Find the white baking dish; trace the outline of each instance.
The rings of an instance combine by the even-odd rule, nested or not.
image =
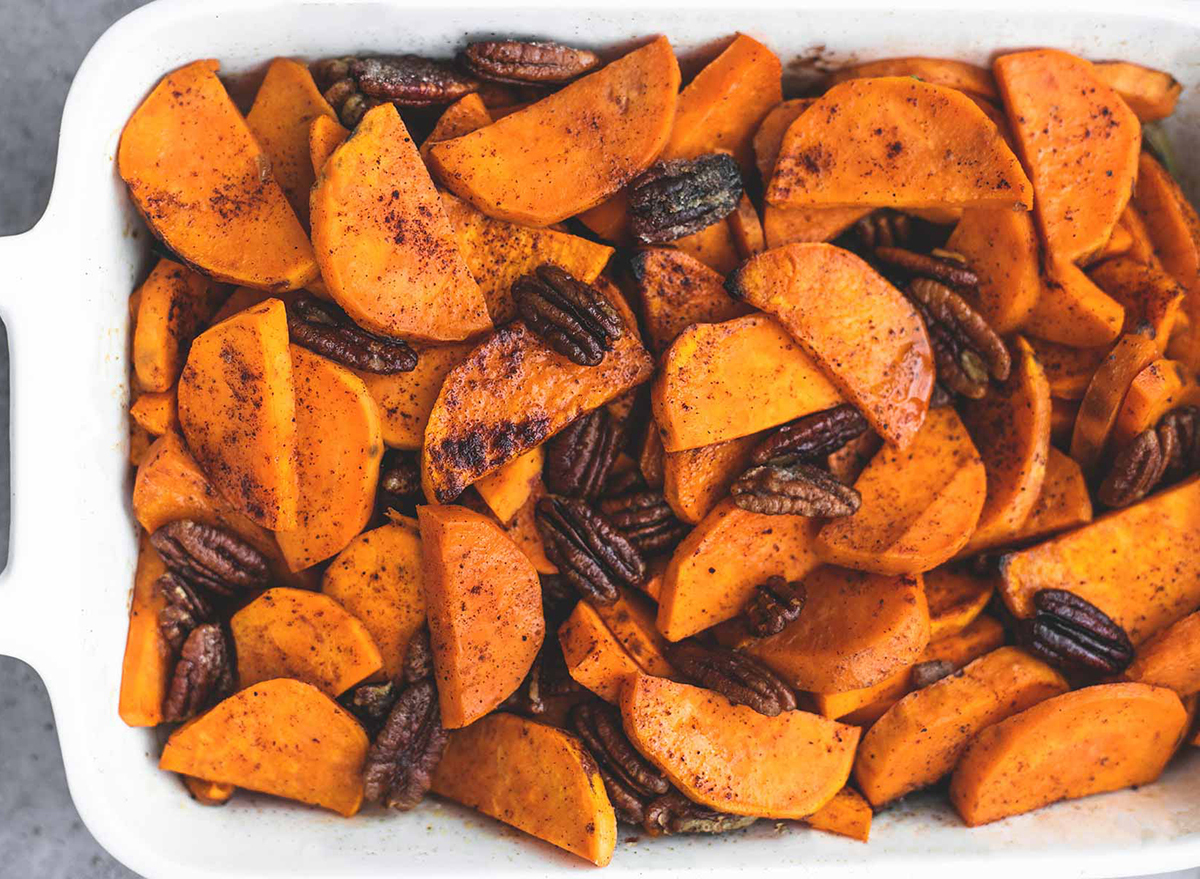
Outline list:
[[[919,53],[985,60],[994,50],[1050,44],[1096,58],[1122,58],[1170,69],[1188,88],[1172,123],[1180,156],[1190,159],[1200,149],[1200,5],[1142,2],[1109,9],[1098,2],[975,1],[967,13],[950,0],[898,8],[871,0],[808,0],[755,4],[692,2],[685,8],[647,8],[655,4],[608,0],[588,8],[472,8],[458,0],[423,5],[379,0],[163,0],[129,15],[104,35],[84,61],[66,104],[53,197],[42,221],[26,235],[0,240],[0,314],[8,328],[11,357],[13,491],[11,561],[0,579],[0,651],[26,659],[40,672],[50,689],[72,795],[89,829],[116,857],[151,879],[371,876],[579,871],[591,868],[555,849],[465,810],[431,801],[411,815],[369,813],[352,820],[244,793],[223,809],[202,808],[188,800],[176,778],[155,769],[159,744],[153,734],[126,728],[117,717],[116,702],[135,550],[127,461],[127,297],[147,262],[147,236],[124,194],[113,161],[122,125],[161,74],[197,57],[219,57],[227,73],[252,69],[275,55],[318,56],[364,50],[450,54],[466,35],[519,34],[603,47],[662,31],[686,52],[741,29],[769,43],[787,63],[798,58],[831,61]],[[895,875],[1009,877],[1030,870],[1059,877],[1146,873],[1200,865],[1200,757],[1192,756],[1152,787],[1070,803],[970,831],[948,809],[931,801],[910,803],[877,817],[869,846],[769,820],[734,838],[667,839],[620,845],[608,874],[720,875],[745,870],[843,877],[888,869]]]

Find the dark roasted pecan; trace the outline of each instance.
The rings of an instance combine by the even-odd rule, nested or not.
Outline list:
[[[433,678],[434,674],[433,654],[429,629],[425,626],[421,626],[412,636],[407,646],[403,665],[401,671],[401,682],[407,684],[415,683]]]
[[[166,602],[158,617],[159,629],[175,655],[179,654],[188,636],[197,626],[213,620],[213,610],[209,601],[199,587],[168,571],[156,581],[156,587]]]
[[[336,305],[302,294],[287,309],[287,321],[290,341],[345,366],[370,373],[386,375],[412,371],[417,363],[417,354],[406,342],[396,339],[387,339],[376,336],[360,328]]]
[[[558,84],[568,82],[600,66],[600,59],[595,53],[550,42],[504,40],[475,42],[468,44],[462,56],[465,66],[479,77],[495,81],[517,84]]]
[[[623,730],[619,714],[615,708],[598,700],[590,700],[573,706],[569,715],[570,726],[583,742],[596,761],[619,820],[632,824],[642,824],[646,816],[645,808],[648,801],[671,791],[671,785],[660,771],[648,762],[633,748]]]
[[[403,515],[415,516],[416,506],[424,502],[422,489],[418,454],[408,450],[388,449],[384,454],[381,465],[376,504],[381,514],[385,514],[389,508]]]
[[[1193,406],[1183,406],[1170,411],[1160,419],[1158,426],[1159,431],[1167,431],[1174,435],[1174,441],[1164,455],[1166,464],[1162,478],[1164,483],[1174,483],[1200,468],[1200,408]]]
[[[1117,453],[1107,474],[1097,489],[1097,498],[1105,505],[1111,508],[1123,507],[1141,500],[1160,482],[1167,466],[1158,429],[1150,427],[1138,435]]]
[[[579,365],[594,366],[602,362],[605,354],[625,332],[621,317],[600,292],[593,287],[578,280],[557,266],[543,263],[534,273],[521,276],[512,285],[511,290],[519,312],[530,329],[536,333],[555,351]]]
[[[907,292],[926,324],[934,354],[939,380],[951,391],[976,400],[986,395],[989,375],[999,381],[1007,380],[1011,367],[1011,359],[1007,347],[982,316],[946,285],[927,278],[917,278],[908,285]]]
[[[941,283],[961,288],[975,288],[979,282],[978,276],[965,262],[960,256],[944,251],[938,251],[944,255],[924,254],[900,247],[888,246],[877,246],[872,253],[876,259],[911,276],[932,279]]]
[[[806,602],[806,589],[800,581],[787,581],[783,576],[772,576],[765,582],[757,586],[743,613],[749,631],[757,637],[767,637],[779,633],[790,623],[798,618]]]
[[[693,802],[676,789],[655,799],[646,807],[643,825],[647,832],[653,835],[684,833],[696,833],[717,834],[745,828],[756,822],[759,818],[718,812]]]
[[[629,210],[631,227],[636,241],[645,244],[670,242],[697,232],[724,219],[736,209],[744,190],[738,166],[732,156],[723,153],[715,153],[692,159],[677,159],[657,163],[629,184]]]
[[[906,247],[912,244],[914,239],[914,221],[908,215],[889,209],[879,209],[855,222],[854,231],[863,247],[869,250],[879,247]]]
[[[644,476],[637,467],[625,469],[618,473],[611,473],[604,486],[603,491],[603,496],[614,497],[648,489],[648,485]]]
[[[667,658],[679,672],[699,685],[720,693],[736,704],[747,705],[762,714],[772,716],[797,708],[796,696],[790,687],[768,668],[749,656],[733,650],[705,647],[694,641],[682,641],[670,646]]]
[[[751,467],[732,484],[731,493],[737,506],[748,511],[770,515],[798,515],[833,518],[854,515],[861,503],[861,498],[857,490],[840,482],[827,471],[813,465],[801,463],[791,464],[768,463]]]
[[[651,555],[674,547],[687,534],[688,526],[677,518],[661,492],[656,490],[646,490],[617,497],[611,497],[601,501],[600,508],[643,555]]]
[[[603,605],[611,604],[617,600],[619,586],[637,586],[646,578],[646,564],[637,549],[608,518],[580,499],[545,497],[538,502],[535,515],[536,525],[543,539],[547,556],[558,568],[561,576],[585,598]]]
[[[781,463],[812,463],[827,456],[867,431],[869,426],[866,420],[856,408],[849,404],[842,404],[798,419],[777,429],[755,448],[750,457],[750,464],[763,464],[774,461]]]
[[[175,665],[163,707],[163,719],[168,722],[179,722],[196,715],[232,693],[234,680],[231,658],[224,632],[217,624],[207,623],[195,628],[183,644],[179,658]]]
[[[548,638],[543,643],[524,681],[503,703],[503,708],[520,713],[535,716],[543,714],[547,711],[546,699],[580,692],[581,688],[570,675],[557,638]]]
[[[953,404],[953,397],[943,386],[940,382],[935,381],[933,385],[929,402],[929,409],[943,408]]]
[[[398,696],[398,686],[393,682],[389,681],[382,683],[366,683],[358,685],[337,700],[358,719],[371,737],[375,736],[381,728]]]
[[[220,595],[229,596],[240,591],[266,588],[271,574],[266,559],[259,551],[237,536],[219,527],[183,518],[162,526],[150,536],[150,541],[162,558],[167,568],[173,573],[192,583],[205,587]]]
[[[1030,651],[1041,658],[1067,671],[1105,675],[1113,675],[1124,671],[1133,660],[1133,647],[1125,631],[1098,608],[1075,594],[1065,590],[1045,589],[1034,595],[1034,617],[1021,622],[1023,640]]]
[[[360,57],[349,62],[349,72],[362,94],[369,98],[390,102],[399,106],[426,106],[450,104],[479,88],[479,82],[475,77],[461,71],[451,63],[410,54]]]
[[[556,627],[568,617],[573,610],[579,599],[579,594],[559,575],[544,575],[539,576],[541,588],[543,612],[548,628],[552,625]]]
[[[910,683],[913,689],[922,689],[956,672],[956,666],[948,660],[940,659],[917,663],[911,670]]]
[[[620,449],[623,431],[606,407],[602,406],[574,420],[546,443],[543,476],[547,490],[556,494],[593,500],[599,496]]]

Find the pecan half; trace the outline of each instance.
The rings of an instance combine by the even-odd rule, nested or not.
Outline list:
[[[947,252],[941,251],[945,256],[920,253],[900,247],[890,246],[876,246],[873,251],[874,258],[911,276],[928,278],[954,287],[967,288],[974,288],[978,286],[979,280],[978,275],[966,265],[965,261],[960,257],[956,259]]]
[[[666,777],[635,750],[624,733],[618,711],[600,700],[590,700],[573,706],[568,716],[570,727],[582,741],[596,761],[619,820],[632,824],[642,824],[646,817],[645,806],[650,799],[668,793],[672,788]]]
[[[670,242],[697,232],[724,219],[736,209],[744,190],[738,166],[732,156],[724,153],[714,153],[693,159],[676,159],[657,163],[632,181],[629,186],[629,212],[632,231],[637,242],[647,244]]]
[[[622,496],[607,498],[601,502],[600,508],[642,554],[647,555],[673,548],[688,533],[689,527],[677,518],[661,492],[656,490],[646,490]]]
[[[869,427],[868,422],[853,405],[843,404],[798,419],[782,426],[773,432],[754,449],[749,460],[751,464],[765,464],[772,461],[783,463],[799,462],[808,463],[824,458],[867,431]]]
[[[940,659],[917,663],[912,668],[910,676],[910,684],[914,690],[926,687],[953,674],[957,671],[955,664],[947,660]]]
[[[360,328],[337,306],[310,296],[301,295],[287,309],[287,322],[290,341],[345,366],[374,374],[387,375],[411,371],[417,366],[417,353],[403,340],[378,337]]]
[[[528,326],[555,351],[579,365],[594,366],[600,364],[617,339],[621,338],[625,330],[621,317],[600,292],[595,288],[576,279],[559,267],[544,263],[532,273],[521,276],[513,284],[511,289],[519,312]]]
[[[546,443],[543,476],[546,487],[551,493],[594,500],[601,494],[612,466],[620,450],[623,430],[603,405],[572,421]]]
[[[478,89],[480,84],[476,78],[458,69],[451,63],[410,54],[359,57],[349,62],[348,71],[363,95],[369,98],[393,103],[399,106],[425,106],[449,104]]]
[[[156,587],[166,602],[158,616],[159,629],[174,654],[179,654],[187,638],[196,627],[213,620],[213,609],[207,598],[195,585],[168,571],[156,580]]]
[[[793,690],[771,670],[754,659],[739,652],[722,648],[707,648],[694,641],[681,641],[668,648],[668,659],[679,672],[699,685],[720,693],[736,704],[746,705],[767,716],[776,716],[784,711],[795,710],[798,704]]]
[[[547,556],[559,569],[560,575],[586,599],[604,605],[617,601],[620,586],[636,586],[646,578],[646,565],[640,553],[609,519],[580,499],[545,497],[538,502],[535,513],[535,522],[544,542]]]
[[[854,226],[854,231],[859,241],[864,248],[871,250],[877,247],[906,247],[913,243],[915,238],[914,221],[910,216],[890,209],[879,209],[858,220]]]
[[[999,381],[1007,380],[1011,367],[1011,358],[1005,344],[987,323],[985,319],[948,286],[928,278],[917,278],[908,285],[907,292],[926,324],[934,354],[939,379],[950,390],[972,399],[979,399],[986,394],[989,375]]]
[[[760,820],[753,816],[744,816],[718,812],[694,802],[676,790],[656,798],[645,808],[644,828],[652,835],[683,833],[698,833],[717,834],[745,828]]]
[[[217,624],[207,623],[197,627],[189,634],[180,651],[180,657],[175,665],[163,707],[163,719],[167,722],[180,722],[198,714],[233,692],[233,670],[225,634]]]
[[[162,526],[150,535],[150,542],[159,553],[168,570],[191,583],[200,585],[222,596],[229,596],[241,591],[266,588],[271,578],[266,558],[259,551],[239,537],[219,527],[188,519],[180,519]]]
[[[1193,406],[1183,406],[1172,410],[1162,417],[1157,426],[1161,437],[1164,431],[1174,434],[1174,440],[1169,449],[1164,446],[1165,467],[1162,479],[1163,483],[1173,483],[1200,468],[1200,408]]]
[[[566,83],[598,67],[602,61],[595,53],[552,42],[505,40],[471,42],[464,51],[461,59],[471,72],[484,79],[515,84],[555,84]]]
[[[773,576],[757,586],[743,613],[749,631],[757,637],[767,637],[779,633],[790,623],[798,618],[806,602],[806,589],[800,581],[787,581],[783,576]]]
[[[415,515],[415,507],[423,501],[419,460],[417,453],[405,450],[390,449],[384,454],[381,466],[377,503],[383,509],[390,507],[405,515]]]
[[[544,574],[539,576],[541,586],[543,613],[548,627],[562,623],[569,617],[579,599],[579,595],[564,578],[559,575],[548,575]]]
[[[1106,506],[1113,508],[1123,507],[1142,499],[1160,482],[1167,467],[1167,460],[1163,453],[1159,432],[1156,428],[1148,428],[1138,435],[1115,456],[1113,464],[1097,489],[1097,498]]]
[[[374,737],[382,727],[398,696],[398,686],[393,682],[389,681],[382,683],[365,683],[357,686],[338,699],[339,703],[356,717],[367,731],[369,736]]]
[[[581,692],[581,688],[570,675],[557,637],[544,641],[524,681],[503,703],[502,708],[537,717],[547,711],[546,699]]]
[[[854,515],[861,503],[861,498],[857,490],[840,482],[828,472],[814,465],[800,463],[794,464],[769,463],[750,467],[732,484],[731,493],[737,506],[748,511],[770,515],[798,515],[833,518]]]
[[[1075,594],[1065,590],[1047,589],[1036,593],[1034,597],[1035,615],[1030,619],[1022,621],[1022,636],[1030,652],[1067,671],[1112,675],[1123,672],[1133,660],[1133,647],[1125,631],[1098,608]]]
[[[620,472],[610,474],[603,487],[602,494],[609,497],[616,497],[648,489],[648,485],[644,476],[637,467],[633,467]]]

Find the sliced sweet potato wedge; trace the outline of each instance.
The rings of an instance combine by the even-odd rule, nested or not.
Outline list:
[[[682,521],[694,524],[700,522],[728,492],[732,483],[746,468],[751,453],[766,433],[759,432],[742,437],[688,450],[664,453],[663,494],[671,508]]]
[[[1124,308],[1117,301],[1103,291],[1074,263],[1058,259],[1047,253],[1042,263],[1041,290],[1037,302],[1022,326],[1022,331],[1031,336],[1073,347],[1088,348],[1108,345],[1118,337],[1125,322]]]
[[[911,77],[919,80],[968,92],[993,100],[998,97],[995,84],[990,71],[983,67],[953,59],[922,57],[897,57],[844,66],[831,74],[827,82],[832,85],[852,79],[892,76],[897,77]]]
[[[208,806],[219,806],[229,801],[237,790],[236,786],[225,783],[209,781],[185,774],[182,779],[189,793],[196,802]]]
[[[355,371],[377,403],[381,421],[381,433],[384,443],[390,447],[416,451],[421,448],[430,414],[445,378],[453,368],[464,361],[475,347],[470,342],[436,346],[417,346],[418,359],[416,367],[413,371],[384,375]]]
[[[743,194],[736,210],[727,219],[739,255],[742,259],[746,259],[766,249],[765,240],[762,224],[757,208],[747,195]]]
[[[1137,651],[1133,662],[1125,672],[1124,677],[1128,680],[1171,689],[1182,697],[1200,691],[1200,612],[1195,612],[1179,620],[1161,631],[1141,645]]]
[[[655,609],[644,595],[627,588],[622,588],[616,601],[609,605],[596,605],[596,612],[623,648],[639,667],[647,673],[662,677],[673,677],[676,672],[666,656],[667,643],[656,627]]]
[[[510,714],[499,713],[483,719],[468,728],[454,731],[433,778],[432,792],[478,810],[602,867],[610,862],[617,837],[616,817],[595,762],[577,738],[565,731]]]
[[[1120,256],[1103,262],[1089,271],[1089,277],[1103,290],[1124,308],[1124,332],[1137,332],[1140,327],[1148,327],[1161,352],[1165,350],[1180,309],[1185,299],[1185,292],[1175,279],[1156,263],[1143,263],[1130,256]]]
[[[492,123],[493,118],[482,98],[476,93],[469,93],[446,108],[420,147],[420,152],[423,159],[427,161],[430,148],[437,143],[471,133]]]
[[[934,642],[959,633],[980,616],[994,593],[995,582],[993,578],[976,574],[960,565],[944,565],[925,574],[923,579],[930,620],[930,641]]]
[[[163,721],[163,706],[175,664],[172,650],[160,632],[158,617],[166,601],[156,583],[167,569],[145,533],[140,538],[120,687],[118,711],[123,722],[132,727],[154,727]]]
[[[363,798],[362,769],[370,741],[357,720],[317,688],[300,681],[280,678],[246,688],[175,731],[168,740],[159,763],[160,768],[324,807],[349,817],[357,813]]]
[[[730,226],[726,220],[712,224],[697,232],[672,241],[673,246],[724,276],[736,268],[742,259]]]
[[[1003,647],[974,661],[959,672],[908,695],[887,711],[864,735],[854,766],[854,779],[873,807],[877,808],[912,791],[931,785],[953,770],[959,758],[977,732],[1070,689],[1066,680],[1055,670],[1016,647]]]
[[[222,281],[274,290],[294,290],[317,278],[319,273],[307,234],[269,170],[271,165],[216,74],[220,64],[212,59],[189,64],[165,76],[131,116],[122,134],[116,163],[136,205],[154,231],[185,262]]]
[[[1121,223],[1119,218],[1106,244],[1087,261],[1087,265],[1091,266],[1103,262],[1104,260],[1124,255],[1129,251],[1133,244],[1132,235],[1125,226]]]
[[[474,483],[474,487],[499,521],[507,524],[532,495],[534,484],[540,481],[544,458],[542,447],[538,446],[511,461]]]
[[[815,102],[815,98],[798,98],[783,101],[774,106],[763,118],[753,138],[755,161],[764,184],[768,183],[774,171],[786,132],[793,122]]]
[[[1050,536],[1091,521],[1093,513],[1090,495],[1081,467],[1072,458],[1052,446],[1048,453],[1045,478],[1036,503],[1027,518],[1002,543],[1019,545]]]
[[[315,180],[316,176],[320,174],[329,158],[348,137],[351,133],[336,120],[322,115],[314,118],[310,124],[309,137],[309,153]]]
[[[1027,341],[1046,375],[1052,398],[1063,400],[1081,400],[1096,371],[1104,361],[1109,351],[1109,347],[1078,348],[1030,337]]]
[[[130,415],[133,421],[155,437],[163,435],[169,431],[178,429],[177,403],[174,391],[165,392],[147,392],[139,395],[130,408]]]
[[[932,353],[924,323],[908,300],[858,256],[829,244],[791,244],[753,257],[731,276],[726,286],[734,297],[774,315],[886,440],[905,448],[922,425],[933,381]]]
[[[1148,228],[1135,205],[1137,195],[1135,186],[1134,200],[1128,204],[1119,221],[1120,225],[1129,232],[1131,242],[1128,252],[1129,256],[1144,263],[1157,260]]]
[[[828,242],[839,236],[860,219],[870,213],[871,209],[857,208],[786,208],[768,204],[764,207],[763,220],[764,238],[767,249],[772,249],[793,243]]]
[[[968,299],[998,334],[1006,335],[1019,328],[1034,310],[1041,290],[1039,271],[1039,244],[1032,219],[1029,213],[1000,209],[967,208],[947,242],[946,249],[963,255],[979,279],[978,287],[970,292]]]
[[[1161,773],[1186,723],[1186,713],[1178,696],[1169,690],[1136,683],[1119,683],[1088,687],[1051,698],[980,732],[971,742],[955,770],[950,787],[950,800],[968,826],[976,826],[1028,811],[1056,802],[1153,782]]]
[[[646,424],[637,459],[636,466],[650,488],[664,489],[665,452],[662,446],[661,437],[656,426],[651,418]]]
[[[822,807],[803,820],[807,825],[815,829],[855,839],[864,843],[868,842],[873,815],[872,809],[863,796],[852,788],[846,786]]]
[[[1200,388],[1180,362],[1160,358],[1150,363],[1135,376],[1120,406],[1110,437],[1110,449],[1117,450],[1123,447],[1141,432],[1153,426],[1170,410],[1179,406],[1200,404]]]
[[[1183,86],[1168,73],[1129,62],[1115,61],[1102,61],[1093,63],[1093,72],[1096,77],[1117,92],[1142,123],[1157,121],[1172,115]]]
[[[1122,336],[1095,373],[1081,402],[1073,431],[1070,451],[1071,455],[1087,473],[1097,465],[1107,444],[1124,398],[1135,377],[1158,358],[1159,351],[1153,339],[1146,335],[1131,333]]]
[[[166,392],[174,385],[183,368],[192,339],[211,314],[208,279],[171,260],[160,259],[139,289],[132,345],[133,368],[139,382],[146,391]]]
[[[277,678],[292,678],[306,682],[335,697],[379,671],[382,666],[381,655],[370,633],[362,622],[327,595],[306,590],[280,587],[269,589],[232,616],[230,627],[236,649],[239,686],[244,688]]]
[[[846,784],[860,731],[805,711],[787,711],[770,718],[746,706],[736,705],[716,692],[642,674],[628,680],[621,694],[622,725],[634,746],[694,802],[729,813],[775,818],[804,818],[824,806]]]
[[[558,630],[558,637],[567,669],[572,679],[608,702],[615,704],[619,701],[621,688],[627,678],[642,671],[641,667],[629,654],[605,624],[593,606],[580,600],[571,614]]]
[[[536,526],[535,519],[536,503],[547,493],[544,485],[539,479],[533,486],[530,497],[507,524],[499,523],[503,530],[529,560],[539,574],[557,574],[559,569],[546,557],[544,544],[541,535]]]

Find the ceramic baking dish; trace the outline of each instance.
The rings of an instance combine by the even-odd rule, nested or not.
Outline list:
[[[1122,58],[1168,69],[1186,84],[1181,109],[1171,122],[1180,156],[1192,158],[1200,147],[1200,5],[1167,3],[976,1],[968,13],[949,0],[896,8],[870,0],[789,0],[785,3],[692,3],[682,9],[618,0],[578,7],[473,8],[459,0],[421,4],[372,0],[163,0],[129,15],[101,37],[79,71],[65,108],[53,197],[42,221],[26,235],[0,240],[0,313],[8,330],[11,359],[12,525],[10,562],[0,579],[0,651],[30,661],[50,687],[71,793],[87,826],[116,857],[151,879],[513,874],[568,873],[592,868],[544,844],[455,806],[431,801],[410,815],[368,813],[353,820],[245,793],[219,810],[192,804],[174,777],[155,769],[160,743],[152,732],[128,729],[117,717],[116,704],[135,548],[127,456],[127,297],[147,266],[147,235],[118,181],[113,161],[124,120],[162,74],[194,58],[218,57],[227,75],[251,71],[276,54],[310,57],[364,50],[451,54],[467,35],[517,34],[606,48],[661,31],[685,54],[741,29],[773,46],[794,76],[823,63],[908,54],[942,55],[984,61],[996,50],[1050,44],[1094,58]],[[1027,870],[1058,877],[1150,873],[1200,864],[1200,754],[1175,765],[1159,785],[1071,803],[968,831],[946,807],[916,800],[878,816],[868,845],[766,820],[734,838],[683,838],[621,843],[607,875],[721,875],[743,870],[841,877],[885,870],[893,875],[1011,877]]]

